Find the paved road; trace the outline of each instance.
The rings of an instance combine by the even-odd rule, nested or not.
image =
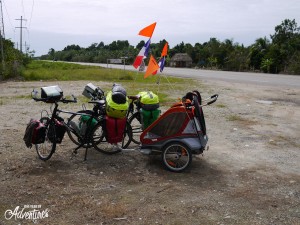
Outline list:
[[[195,69],[183,68],[175,68],[165,67],[163,74],[172,76],[181,77],[185,77],[197,79],[210,80],[220,80],[235,83],[252,83],[257,84],[274,86],[293,87],[300,88],[300,76],[286,75],[271,74],[255,73],[235,72],[219,71],[215,71]],[[80,63],[78,64],[92,65],[113,68],[124,69],[124,65],[107,64],[89,63]],[[130,65],[126,65],[125,68],[127,70],[136,70]]]

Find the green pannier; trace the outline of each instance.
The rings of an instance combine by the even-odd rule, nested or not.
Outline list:
[[[97,123],[97,120],[94,118],[91,119],[91,116],[87,115],[83,115],[80,117],[79,126],[78,125],[79,129],[81,135],[85,135],[86,130],[89,129],[90,132],[93,128],[94,128]]]
[[[115,118],[125,118],[126,116],[127,111],[129,106],[128,99],[126,96],[126,102],[122,104],[118,104],[113,101],[112,97],[112,93],[110,90],[107,94],[106,99],[106,112],[108,116]]]
[[[151,110],[140,109],[141,116],[142,122],[143,130],[150,126],[155,120],[157,120],[160,115],[160,111],[159,109]]]

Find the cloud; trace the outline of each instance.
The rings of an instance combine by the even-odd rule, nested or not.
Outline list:
[[[221,40],[232,39],[240,43],[250,44],[260,37],[268,36],[274,32],[274,28],[285,19],[295,19],[300,24],[300,0],[254,0],[250,1],[234,0],[163,0],[154,0],[150,1],[130,0],[125,1],[115,0],[106,1],[92,0],[87,1],[77,0],[3,0],[7,11],[4,16],[8,36],[18,42],[15,36],[20,31],[13,28],[19,25],[15,19],[23,15],[27,20],[26,26],[30,25],[29,30],[31,46],[39,52],[46,53],[45,49],[58,46],[59,42],[73,44],[73,42],[83,43],[86,38],[90,43],[103,41],[109,43],[115,40],[128,40],[133,46],[144,38],[137,35],[140,29],[156,21],[157,23],[152,42],[157,42],[163,39],[168,40],[171,46],[181,42],[192,43],[208,41],[210,37],[215,37]],[[32,36],[37,34],[47,36],[47,43]],[[42,44],[36,42],[43,42],[44,49],[41,49]],[[11,18],[9,23],[7,13]],[[62,40],[57,40],[58,35]]]

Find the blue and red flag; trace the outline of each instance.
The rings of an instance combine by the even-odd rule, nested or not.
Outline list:
[[[149,52],[151,41],[151,37],[145,44],[140,51],[133,64],[134,68],[136,68],[137,69],[141,64],[143,60],[143,59],[147,57]]]
[[[168,43],[166,42],[164,46],[161,54],[161,58],[160,58],[158,63],[160,70],[160,72],[162,72],[164,68],[166,60],[167,53],[168,49]],[[158,70],[154,72],[153,71],[152,75],[156,75]]]

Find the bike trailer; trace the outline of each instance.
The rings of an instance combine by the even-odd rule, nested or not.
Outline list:
[[[106,112],[108,116],[115,118],[125,118],[129,105],[127,97],[126,98],[126,102],[122,104],[119,104],[114,101],[112,97],[112,93],[110,90],[107,94],[106,99]]]
[[[41,90],[41,98],[44,99],[48,99],[44,102],[49,103],[53,103],[58,100],[59,100],[63,97],[63,93],[62,89],[59,86],[55,85],[57,86],[52,86],[42,87]]]
[[[115,144],[122,141],[126,125],[127,118],[115,118],[108,116],[106,116],[105,122],[105,126],[107,133],[106,138],[107,136],[107,142],[111,144]]]

